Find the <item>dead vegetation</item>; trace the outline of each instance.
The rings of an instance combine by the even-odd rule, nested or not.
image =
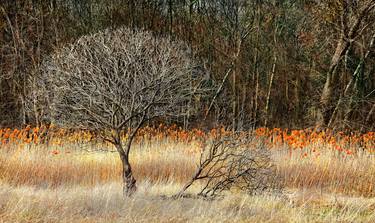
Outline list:
[[[182,196],[189,187],[198,182],[202,184],[201,190],[199,191],[198,196],[214,198],[226,191],[234,190],[252,194],[274,189],[277,184],[281,185],[279,180],[276,184],[276,172],[270,156],[270,152],[261,141],[257,143],[250,135],[238,134],[232,136],[220,137],[214,140],[204,147],[201,153],[196,172],[190,180],[177,195],[177,197]]]
[[[361,154],[344,158],[327,150],[323,151],[324,144],[320,145],[322,153],[318,158],[303,159],[303,150],[300,155],[296,150],[291,157],[286,148],[270,149],[261,157],[264,162],[272,161],[275,167],[267,170],[275,171],[275,179],[281,179],[285,188],[282,194],[274,193],[249,194],[247,190],[235,189],[236,185],[249,186],[240,177],[236,184],[226,184],[215,191],[215,195],[226,195],[216,199],[195,199],[182,196],[177,199],[169,199],[174,195],[178,194],[197,172],[197,163],[201,159],[201,163],[214,154],[220,154],[224,151],[233,153],[233,148],[247,148],[254,151],[264,149],[262,141],[248,141],[241,137],[237,141],[218,141],[214,144],[207,143],[203,155],[198,152],[191,152],[193,147],[199,146],[193,143],[179,143],[164,139],[136,144],[130,155],[134,165],[134,174],[139,180],[139,189],[132,198],[123,198],[121,190],[121,163],[116,153],[102,151],[102,145],[93,146],[91,151],[82,151],[82,145],[66,143],[60,146],[31,145],[25,146],[13,144],[2,145],[0,152],[0,222],[142,222],[146,221],[179,222],[226,222],[231,221],[268,222],[375,222],[374,209],[375,205],[373,185],[375,173],[375,157]],[[194,182],[183,194],[200,194],[210,180],[202,179]],[[221,176],[216,180],[212,180],[207,188],[215,188],[216,182],[230,182]],[[216,171],[203,168],[201,176],[205,173],[227,173],[223,168]],[[192,151],[199,151],[198,147]],[[250,153],[245,156],[255,155]]]

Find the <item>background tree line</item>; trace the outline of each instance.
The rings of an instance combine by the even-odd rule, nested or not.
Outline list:
[[[206,78],[217,88],[212,97],[199,103],[200,114],[182,121],[185,126],[211,127],[222,124],[231,128],[239,130],[262,126],[273,127],[303,128],[315,126],[353,129],[366,131],[375,129],[375,0],[335,0],[325,1],[311,0],[3,0],[0,4],[0,126],[21,126],[27,124],[39,125],[43,123],[44,107],[38,105],[38,88],[42,87],[36,77],[43,60],[54,51],[84,35],[108,28],[126,27],[153,31],[154,35],[167,36],[186,42],[191,48],[191,54],[201,66],[196,68],[209,71]]]

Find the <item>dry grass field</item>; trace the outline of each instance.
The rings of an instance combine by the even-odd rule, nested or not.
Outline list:
[[[203,139],[209,137],[198,131],[186,132],[182,130],[163,130],[149,136],[140,136],[131,152],[131,161],[138,184],[138,190],[133,197],[123,199],[121,187],[121,164],[117,154],[110,145],[84,139],[89,137],[87,133],[73,134],[51,138],[48,144],[42,142],[40,130],[29,130],[35,137],[21,135],[26,131],[17,132],[5,130],[1,132],[0,161],[0,222],[375,222],[375,158],[370,150],[373,145],[373,132],[361,137],[365,140],[355,142],[356,136],[350,136],[351,144],[344,144],[338,136],[335,143],[327,139],[313,141],[310,132],[303,146],[297,144],[304,132],[285,135],[282,143],[277,142],[277,134],[272,135],[272,140],[267,142],[278,177],[284,186],[282,193],[268,193],[250,196],[243,193],[233,191],[221,198],[214,200],[207,200],[195,197],[174,199],[172,195],[178,192],[194,173]],[[255,134],[269,139],[270,135],[261,130]],[[193,194],[200,188],[196,185],[188,191]],[[296,142],[290,143],[288,136],[293,136]]]

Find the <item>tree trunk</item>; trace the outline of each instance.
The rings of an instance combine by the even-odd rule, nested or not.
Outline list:
[[[269,114],[268,116],[269,110],[270,100],[272,87],[275,74],[276,68],[277,58],[275,53],[274,58],[274,62],[273,64],[271,73],[270,78],[268,89],[266,102],[265,113],[265,117],[264,126],[267,127],[269,118]]]
[[[26,108],[26,104],[25,97],[26,96],[22,95],[20,97],[21,102],[22,122],[22,126],[26,126],[28,123]]]
[[[364,130],[364,127],[369,124],[370,124],[369,122],[371,118],[375,113],[375,103],[374,103],[366,118],[364,123],[362,127],[361,128],[361,132],[365,131]],[[368,129],[370,129],[374,126],[369,126],[370,128]]]
[[[129,160],[129,154],[125,152],[121,144],[116,144],[118,145],[115,145],[117,150],[119,153],[122,164],[122,168],[123,188],[123,193],[124,197],[128,197],[133,195],[136,190],[136,181],[133,175],[132,169]]]
[[[128,197],[133,195],[136,190],[136,181],[133,175],[131,166],[129,162],[128,156],[121,156],[121,159],[123,167],[122,173],[123,181],[123,194]]]
[[[367,2],[362,8],[360,12],[356,13],[356,16],[352,16],[350,12],[352,9],[347,1],[343,1],[343,8],[341,16],[341,32],[337,46],[334,55],[333,55],[322,94],[320,100],[320,107],[319,109],[322,117],[318,125],[323,127],[327,126],[333,114],[335,109],[334,103],[334,92],[337,90],[335,86],[336,84],[338,68],[343,56],[345,56],[353,42],[356,37],[361,34],[358,30],[365,29],[367,25],[361,26],[361,25],[366,19],[370,12],[375,8],[375,4],[371,1]]]
[[[331,127],[335,118],[335,117],[339,111],[344,98],[348,95],[349,91],[355,83],[356,81],[363,71],[367,60],[371,52],[374,47],[375,39],[375,34],[374,34],[370,41],[369,47],[368,47],[367,51],[363,53],[361,60],[357,66],[353,76],[350,81],[347,85],[343,93],[338,100],[337,104],[332,114],[328,123],[328,127]],[[352,95],[349,101],[348,110],[345,115],[344,122],[345,124],[349,119],[349,117],[352,111],[353,97],[355,95]]]
[[[324,87],[320,98],[320,110],[321,116],[319,122],[318,120],[318,125],[323,127],[327,126],[330,120],[332,114],[334,110],[334,106],[332,106],[332,104],[334,97],[335,84],[337,77],[337,71],[338,67],[343,55],[345,55],[345,54],[349,47],[350,43],[343,38],[339,41],[339,42],[336,48],[335,54],[333,55],[330,67],[328,72],[327,75]]]

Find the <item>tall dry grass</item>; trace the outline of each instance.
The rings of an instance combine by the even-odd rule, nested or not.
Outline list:
[[[0,222],[109,222],[273,222],[277,223],[290,222],[375,222],[375,199],[355,198],[349,198],[341,196],[321,195],[308,192],[290,194],[289,199],[278,196],[268,195],[251,196],[240,194],[227,196],[223,199],[212,201],[200,199],[182,198],[177,200],[164,198],[159,195],[177,191],[178,187],[174,184],[153,184],[144,182],[139,185],[139,190],[133,197],[123,199],[121,192],[121,185],[117,183],[112,183],[87,187],[78,186],[70,187],[60,187],[52,189],[43,189],[27,186],[15,187],[0,183]]]
[[[9,145],[7,149],[0,150],[0,180],[4,181],[12,185],[26,185],[48,187],[52,187],[72,185],[90,186],[103,183],[114,182],[120,182],[121,178],[121,163],[118,157],[118,154],[110,149],[99,152],[99,148],[89,147],[91,151],[83,150],[75,145],[67,145],[60,147],[47,147],[42,145],[36,146],[35,145],[22,147],[14,145]],[[168,182],[170,181],[182,183],[187,181],[191,176],[195,168],[195,163],[198,154],[193,154],[186,152],[189,145],[164,143],[163,144],[158,143],[148,147],[136,145],[132,151],[130,159],[133,166],[135,177],[140,180],[146,180],[152,182]]]
[[[0,151],[0,180],[16,186],[25,185],[47,187],[55,187],[65,185],[93,186],[93,185],[121,181],[121,164],[116,152],[111,152],[111,147],[101,151],[93,145],[89,147],[91,151],[84,150],[78,145],[70,144],[59,147],[48,147],[41,145],[23,146],[10,145]],[[336,193],[348,195],[370,197],[375,196],[375,156],[365,153],[354,156],[343,156],[330,150],[325,150],[322,144],[319,156],[311,155],[305,158],[304,151],[294,151],[292,156],[286,148],[273,149],[271,153],[277,169],[277,174],[287,188],[296,188],[313,189],[329,193]],[[130,160],[133,166],[135,177],[140,181],[147,181],[155,183],[169,182],[184,183],[193,175],[200,154],[191,149],[196,144],[173,143],[161,140],[150,144],[135,145],[132,151]]]
[[[284,177],[286,188],[295,188],[314,189],[326,192],[338,194],[343,194],[351,196],[356,196],[375,197],[375,158],[373,155],[345,156],[338,156],[337,154],[327,151],[318,158],[302,158],[296,154],[295,156],[286,158],[285,153],[277,154],[275,159],[278,167],[278,174]]]
[[[179,143],[166,140],[160,140],[135,145],[131,153],[131,160],[136,177],[139,183],[139,190],[133,198],[122,199],[121,192],[120,161],[116,152],[111,152],[113,148],[103,148],[103,145],[65,144],[61,146],[25,145],[8,144],[0,148],[0,222],[268,222],[375,222],[375,194],[373,186],[375,181],[375,157],[365,153],[348,156],[343,156],[325,148],[324,144],[314,146],[320,151],[319,157],[312,154],[306,155],[304,150],[289,152],[288,148],[273,148],[271,154],[277,169],[277,174],[285,186],[284,195],[265,195],[251,196],[233,193],[222,200],[208,201],[197,199],[187,199],[173,200],[162,196],[175,194],[194,172],[199,155],[195,143]],[[197,192],[198,187],[193,187],[191,193]]]

